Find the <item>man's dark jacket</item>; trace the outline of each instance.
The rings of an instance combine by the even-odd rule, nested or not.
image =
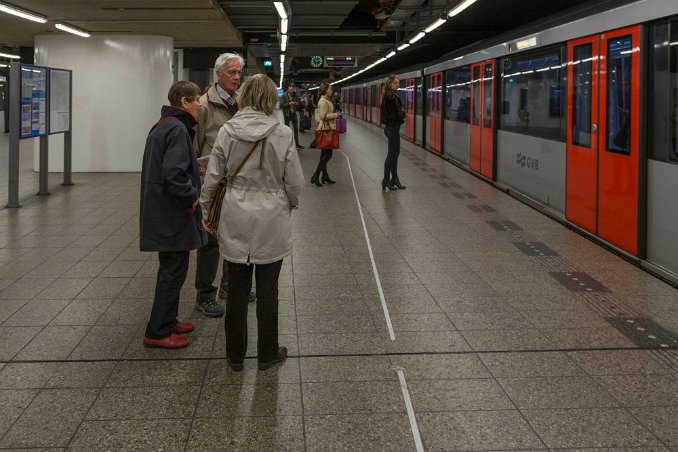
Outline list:
[[[140,217],[140,251],[185,251],[200,248],[207,242],[207,236],[201,225],[201,210],[199,205],[192,214],[191,210],[200,193],[200,179],[197,161],[192,151],[193,127],[197,123],[190,113],[174,107],[163,106],[160,120],[149,133],[145,148],[141,178]]]

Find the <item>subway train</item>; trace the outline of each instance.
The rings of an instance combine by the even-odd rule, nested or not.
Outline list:
[[[619,6],[619,2],[603,2],[597,11],[571,11],[456,51],[422,67],[407,67],[395,73],[401,80],[400,95],[406,110],[406,122],[400,133],[406,139],[491,183],[610,248],[677,286],[678,280],[678,0],[641,0]],[[341,87],[342,105],[347,114],[379,126],[381,85],[388,73],[364,82]]]

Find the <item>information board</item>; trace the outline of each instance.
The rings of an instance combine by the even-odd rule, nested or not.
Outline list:
[[[47,134],[47,68],[21,64],[21,71],[20,115],[20,138],[30,138]]]
[[[66,132],[70,132],[71,92],[71,76],[72,72],[70,70],[54,69],[50,69],[49,86],[50,100],[49,104],[50,108],[49,125],[49,134],[53,134]]]
[[[350,56],[325,56],[325,67],[357,67],[357,58]]]

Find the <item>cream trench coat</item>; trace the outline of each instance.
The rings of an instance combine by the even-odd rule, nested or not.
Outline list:
[[[315,113],[315,120],[317,124],[317,130],[332,130],[336,129],[336,118],[338,117],[338,113],[333,113],[333,105],[331,101],[327,99],[324,95],[319,98],[318,106]]]
[[[201,205],[206,219],[217,184],[225,174],[232,175],[256,141],[266,138],[264,151],[259,144],[235,179],[230,179],[224,198],[217,233],[221,257],[230,262],[241,263],[268,264],[282,259],[292,253],[291,220],[292,210],[298,206],[300,193],[305,183],[291,129],[273,118],[248,107],[241,110],[220,129],[213,147],[201,192]]]

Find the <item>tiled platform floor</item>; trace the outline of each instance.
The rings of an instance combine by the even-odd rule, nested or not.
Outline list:
[[[257,373],[254,359],[247,359],[244,373],[230,372],[224,360],[223,319],[208,319],[192,310],[194,260],[182,294],[181,319],[197,323],[190,347],[176,352],[142,348],[143,329],[150,307],[157,265],[155,256],[137,251],[139,174],[75,174],[73,187],[56,187],[51,196],[25,198],[21,210],[0,209],[0,449],[100,450],[409,451],[416,447],[397,372],[404,375],[425,450],[678,450],[678,357],[671,341],[678,330],[678,291],[470,175],[405,142],[399,167],[406,191],[382,192],[379,185],[386,146],[379,129],[349,120],[349,133],[342,137],[342,147],[351,164],[396,340],[390,340],[345,156],[337,152],[328,166],[337,185],[305,189],[300,209],[294,213],[295,254],[285,261],[281,278],[280,337],[293,356],[278,368]],[[300,155],[308,180],[318,159],[317,150],[305,150]],[[250,356],[255,356],[255,324],[251,316]],[[638,333],[645,342],[632,340],[622,331]],[[312,136],[301,134],[304,145]]]

